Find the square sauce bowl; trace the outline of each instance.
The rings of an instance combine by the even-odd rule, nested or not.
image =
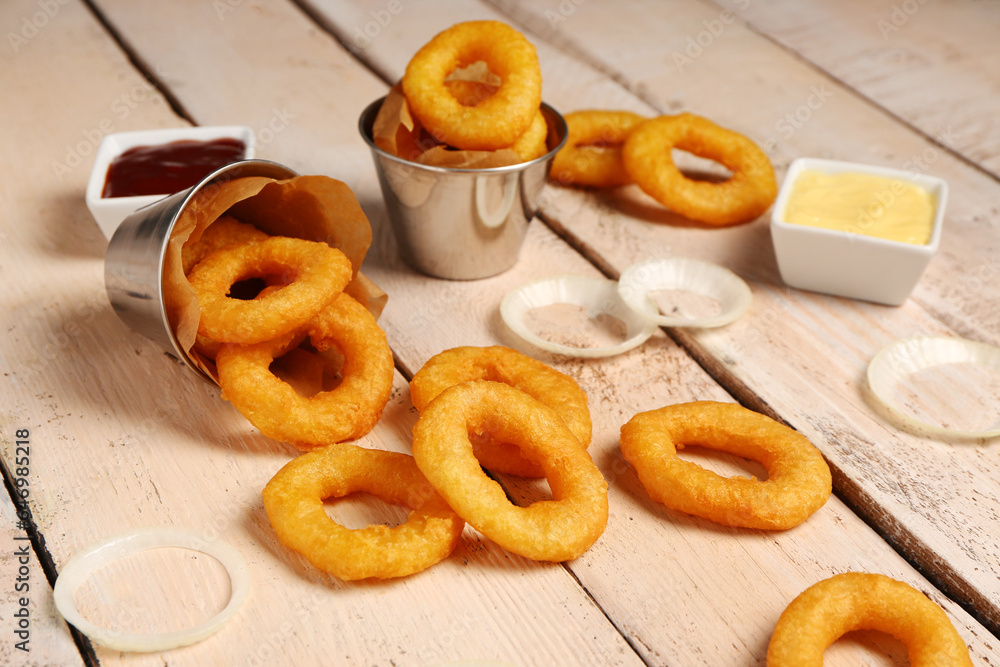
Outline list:
[[[948,188],[945,180],[927,175],[856,163],[801,157],[791,164],[773,208],[770,227],[779,270],[783,281],[790,287],[893,306],[901,305],[908,298],[940,244]],[[856,174],[891,180],[880,182],[869,203],[850,210],[854,219],[837,230],[791,221],[789,204],[797,183],[810,171],[826,176]],[[881,214],[880,208],[891,208],[911,185],[927,193],[931,200],[930,227],[926,243],[917,243],[878,237],[874,229]],[[843,200],[834,186],[827,195],[831,209]]]
[[[174,192],[133,196],[103,197],[109,170],[114,160],[130,149],[146,146],[160,146],[179,141],[209,142],[221,139],[236,139],[244,144],[244,154],[233,161],[254,158],[255,146],[253,129],[245,126],[228,126],[210,126],[144,130],[114,133],[105,136],[98,147],[85,194],[87,206],[106,238],[110,239],[118,225],[132,212],[160,200]]]

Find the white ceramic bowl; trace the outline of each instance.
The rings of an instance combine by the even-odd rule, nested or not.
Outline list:
[[[182,140],[207,141],[224,138],[240,139],[245,145],[244,159],[254,158],[254,134],[251,128],[244,126],[206,126],[133,131],[107,134],[98,147],[85,195],[87,205],[106,238],[110,238],[123,219],[133,211],[160,200],[166,195],[106,198],[101,197],[105,183],[108,169],[112,161],[122,153],[137,146],[156,145]]]
[[[909,296],[939,246],[947,197],[947,183],[936,177],[869,165],[801,157],[791,164],[772,211],[771,232],[778,265],[783,281],[791,287],[894,306],[902,304]],[[794,184],[799,175],[808,169],[830,174],[849,172],[867,174],[908,181],[930,192],[935,202],[933,229],[929,243],[921,245],[882,239],[862,234],[831,230],[789,223],[783,217]]]

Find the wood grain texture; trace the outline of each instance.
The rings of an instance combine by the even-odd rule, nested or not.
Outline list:
[[[5,392],[4,422],[27,424],[49,444],[37,461],[32,511],[57,566],[94,539],[138,525],[175,525],[200,529],[234,544],[249,561],[254,591],[237,619],[209,641],[162,655],[124,655],[96,647],[101,665],[309,664],[433,664],[484,657],[519,664],[606,664],[760,665],[777,615],[794,595],[820,578],[849,569],[879,571],[913,583],[946,609],[980,663],[998,662],[995,637],[926,581],[836,497],[801,527],[779,534],[734,530],[666,510],[650,501],[618,450],[618,427],[635,412],[694,398],[732,398],[684,349],[662,333],[633,353],[595,362],[538,356],[575,377],[589,394],[595,429],[591,453],[610,484],[612,520],[592,550],[563,568],[514,557],[468,528],[456,554],[426,572],[399,582],[347,584],[322,575],[277,543],[262,511],[259,489],[295,450],[264,438],[207,385],[116,319],[102,291],[102,238],[81,201],[87,161],[59,180],[50,165],[112,114],[113,104],[145,81],[82,5],[72,2],[27,46],[46,45],[32,56],[5,54],[16,66],[0,69],[0,83],[31,100],[6,132],[1,193],[10,214],[0,218],[2,273],[19,277],[0,297],[0,305],[15,318],[0,346],[0,363],[11,388]],[[131,51],[198,124],[247,123],[268,139],[258,153],[307,173],[322,173],[346,180],[374,222],[375,245],[364,268],[391,296],[381,320],[402,370],[382,422],[360,444],[406,452],[415,415],[404,380],[438,350],[457,345],[516,344],[496,313],[500,298],[514,286],[553,273],[597,274],[590,261],[620,270],[624,256],[664,250],[663,240],[636,234],[637,212],[654,210],[638,196],[626,204],[553,187],[546,190],[543,209],[569,244],[543,225],[532,226],[520,263],[507,274],[478,282],[449,282],[418,276],[398,260],[369,155],[355,128],[359,111],[388,88],[369,68],[392,81],[415,49],[435,32],[463,18],[505,16],[482,4],[408,3],[382,27],[377,20],[385,3],[312,2],[308,7],[318,24],[283,0],[213,3],[101,0],[93,3]],[[872,327],[891,332],[871,308],[784,293],[776,283],[766,237],[757,226],[732,236],[707,256],[730,263],[755,282],[756,309],[733,339],[728,331],[697,334],[697,351],[741,381],[749,398],[796,418],[802,411],[780,403],[770,390],[814,375],[811,355],[823,359],[832,384],[807,402],[808,409],[846,385],[839,358],[829,356],[831,338],[861,360]],[[533,35],[558,108],[597,103],[649,111],[648,102],[586,62]],[[879,423],[851,401],[833,402],[865,427],[802,421],[809,436],[829,451],[828,439],[863,463],[869,451],[848,438]],[[899,650],[879,637],[861,635],[831,649],[827,664],[845,665]],[[184,124],[151,90],[114,128]],[[375,19],[381,36],[354,58],[323,30],[346,38]],[[677,252],[714,243],[703,230],[685,230],[666,244]],[[509,494],[522,500],[544,496],[545,484],[504,479]],[[790,361],[777,367],[738,348],[775,345]],[[0,9],[5,23],[36,10],[25,0]],[[154,588],[169,590],[176,576],[158,571]],[[830,328],[817,343],[807,335],[815,325]],[[47,158],[14,163],[10,155],[39,155]],[[944,328],[924,312],[926,327]],[[862,482],[870,470],[844,476]],[[893,326],[908,326],[910,312]]]
[[[552,222],[593,250],[595,263],[626,256],[633,260],[662,247],[662,243],[650,242],[653,236],[637,239],[621,233],[621,227],[613,228],[617,202],[609,202],[599,196],[575,199],[580,193],[551,188],[546,195],[546,212]],[[643,104],[605,76],[580,64],[578,60],[566,57],[543,41],[536,40],[543,68],[545,98],[561,109],[581,108],[590,104],[607,108],[642,108]],[[384,25],[359,52],[364,59],[378,63],[379,70],[391,81],[398,79],[409,56],[437,31],[449,24],[438,17],[452,9],[448,3],[425,4],[419,16],[405,9],[393,20]],[[628,403],[635,399],[629,396],[631,373],[613,369],[616,361],[600,362],[602,379],[609,382],[600,386],[584,385],[590,394],[612,398],[600,408],[610,410],[610,415],[595,416],[595,422],[611,415],[611,423],[605,422],[604,427],[613,444],[617,427],[629,415],[617,402]],[[314,0],[308,4],[312,11],[320,14],[328,25],[339,25],[338,34],[345,36],[355,31],[350,22],[378,11],[375,3],[356,3],[331,0]],[[720,250],[734,257],[753,256],[758,247],[764,248],[769,239],[757,236],[750,244],[745,238],[724,245]],[[502,14],[466,5],[461,18],[503,18]],[[682,247],[702,247],[716,230],[693,230],[705,243],[687,242]],[[657,402],[683,400],[676,392],[650,398],[644,410]],[[572,231],[599,229],[607,236],[582,238]],[[651,206],[635,197],[636,203],[631,212],[648,210]],[[595,364],[571,363],[574,374]],[[581,575],[581,579],[592,591],[600,585]],[[757,320],[752,329],[753,335],[761,335],[762,320]],[[765,312],[762,319],[765,323],[775,316],[774,312]],[[445,323],[439,332],[442,337],[448,334]],[[398,350],[400,357],[406,359],[406,350]],[[635,377],[639,384],[643,376],[640,372]],[[599,237],[600,245],[590,243]],[[614,453],[613,446],[605,454]],[[338,21],[342,15],[347,21]]]
[[[515,559],[469,530],[459,551],[432,571],[400,582],[345,585],[317,572],[277,542],[264,515],[259,494],[265,483],[296,450],[262,437],[210,385],[199,380],[148,341],[127,330],[110,309],[103,287],[103,238],[83,205],[82,192],[89,168],[82,166],[61,183],[45,159],[7,167],[5,173],[24,176],[18,183],[5,180],[4,273],[20,278],[2,297],[8,326],[1,357],[11,389],[4,413],[4,423],[29,427],[40,442],[32,473],[36,491],[30,502],[33,515],[57,568],[90,543],[133,527],[173,525],[195,529],[228,541],[248,559],[253,592],[237,618],[210,641],[163,655],[128,655],[94,646],[100,664],[244,664],[367,664],[382,661],[418,665],[457,659],[486,658],[554,663],[566,656],[578,663],[640,664],[634,652],[564,568]],[[82,5],[66,5],[61,23],[52,22],[35,60],[26,57],[3,71],[13,88],[30,91],[30,103],[3,136],[13,155],[59,155],[64,145],[101,121],[120,92],[145,82]],[[314,27],[291,4],[274,2],[271,13],[245,8],[258,35],[290,29],[297,37],[271,44],[300,59]],[[330,151],[302,151],[294,127],[275,135],[269,157],[281,158],[276,146],[351,170],[349,147],[358,139],[353,122],[334,122]],[[414,418],[401,377],[379,429],[361,444],[406,451]],[[358,104],[377,82],[326,39],[314,54],[330,71],[345,70],[335,87],[357,84]],[[155,3],[132,15],[140,25],[133,38],[169,30],[171,21],[188,21],[193,13]],[[153,90],[125,119],[134,127],[182,124]],[[231,15],[225,21],[198,19],[207,49],[218,49],[228,36],[243,38],[247,27]],[[190,592],[190,578],[162,565],[122,577],[148,576],[151,591]],[[155,71],[186,71],[195,79],[203,61],[189,58],[199,48],[194,29],[178,62],[146,60]],[[124,624],[165,610],[131,601],[105,617]],[[241,117],[259,129],[267,126],[271,106],[263,106],[258,117]],[[192,115],[203,116],[195,95],[181,95]],[[320,134],[330,130],[328,113],[311,121]],[[14,16],[32,7],[4,5]],[[14,454],[4,433],[4,458]],[[581,632],[561,635],[563,623]],[[214,104],[220,88],[204,93]],[[153,6],[169,16],[153,17]],[[278,94],[309,92],[285,89]]]
[[[698,3],[633,3],[619,10],[631,33],[603,29],[608,3],[582,3],[565,21],[552,26],[547,17],[560,6],[556,3],[499,2],[501,6],[532,29],[555,34],[571,53],[580,52],[652,105],[655,114],[689,109],[749,135],[769,150],[780,177],[790,160],[803,155],[903,166],[905,156],[934,155],[934,172],[952,182],[958,197],[948,206],[948,240],[906,305],[893,309],[785,288],[778,273],[765,220],[723,231],[688,226],[632,188],[613,193],[567,192],[565,208],[548,213],[618,271],[644,255],[683,254],[721,263],[751,281],[756,301],[749,315],[723,330],[675,334],[734,392],[753,406],[775,412],[814,440],[837,470],[844,495],[853,506],[951,592],[979,610],[995,629],[1000,621],[996,534],[980,527],[991,525],[1000,510],[996,442],[956,445],[915,437],[886,424],[865,394],[864,372],[869,359],[889,341],[916,335],[961,335],[996,344],[997,290],[993,267],[999,219],[982,219],[999,193],[995,182],[888,116],[849,90],[753,32],[732,15]],[[578,213],[596,205],[606,212],[599,220]],[[756,100],[753,104],[732,105],[731,100]],[[805,107],[801,123],[793,115]],[[582,106],[602,104],[588,98]]]
[[[67,625],[53,605],[50,585],[26,530],[19,528],[23,521],[6,492],[0,499],[0,538],[3,546],[0,555],[0,579],[3,583],[3,591],[0,595],[0,620],[3,624],[4,637],[0,645],[0,662],[6,665],[42,666],[49,665],[83,666],[84,662]],[[23,478],[31,480],[30,475]]]
[[[816,2],[784,3],[731,3],[730,9],[754,28],[819,67],[932,139],[994,175],[1000,177],[1000,126],[995,119],[1000,109],[1000,84],[994,66],[1000,59],[1000,47],[995,38],[1000,28],[1000,13],[993,4],[966,0],[955,2],[863,2],[855,0],[834,5]]]

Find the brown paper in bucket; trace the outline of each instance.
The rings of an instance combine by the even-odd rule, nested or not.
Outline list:
[[[354,195],[344,183],[324,176],[301,176],[285,180],[257,177],[248,177],[221,181],[198,191],[178,217],[168,244],[164,263],[163,290],[165,310],[180,347],[196,365],[210,376],[217,379],[215,365],[194,351],[200,314],[197,298],[183,270],[182,250],[185,243],[197,241],[211,224],[227,214],[270,235],[294,237],[323,242],[342,251],[351,261],[355,276],[345,291],[368,308],[376,318],[380,315],[388,296],[358,270],[371,242],[371,227]]]
[[[431,166],[460,169],[486,169],[513,165],[525,161],[514,151],[506,148],[494,151],[457,150],[440,142],[412,116],[400,85],[397,84],[389,91],[373,123],[372,130],[372,141],[380,148],[388,153],[410,161]],[[471,65],[462,76],[472,77],[452,80],[487,87],[475,89],[490,91],[489,85],[476,80],[479,69],[473,70]],[[482,94],[468,91],[468,95]]]

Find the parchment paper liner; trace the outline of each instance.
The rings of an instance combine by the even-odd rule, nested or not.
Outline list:
[[[299,176],[290,179],[280,180],[262,177],[247,177],[220,181],[198,191],[178,217],[166,250],[163,277],[164,307],[178,343],[194,364],[213,378],[218,378],[214,364],[193,351],[201,311],[195,294],[183,271],[181,251],[186,242],[199,239],[207,227],[226,213],[269,234],[324,242],[342,251],[352,263],[354,278],[345,290],[378,318],[387,300],[387,294],[358,270],[371,243],[371,227],[354,194],[343,182],[323,176]]]
[[[393,155],[425,165],[461,169],[486,169],[514,165],[525,161],[514,151],[506,148],[494,151],[457,150],[441,143],[412,116],[400,85],[396,84],[388,93],[372,125],[372,139],[378,147]]]

